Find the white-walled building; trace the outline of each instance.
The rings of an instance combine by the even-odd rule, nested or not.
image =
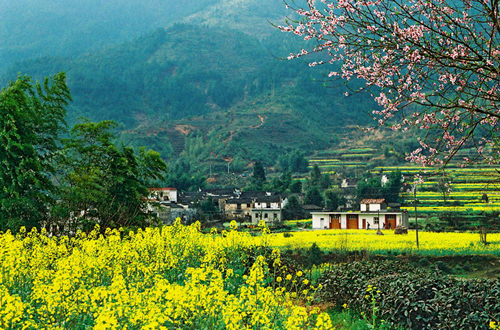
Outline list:
[[[148,200],[153,201],[166,202],[173,203],[177,203],[177,189],[175,188],[148,188],[149,192]]]
[[[366,199],[361,201],[360,206],[360,211],[342,212],[312,212],[313,225],[313,229],[388,229],[395,229],[398,225],[408,226],[408,213],[406,212],[388,210],[385,199]]]
[[[385,199],[362,199],[360,203],[360,208],[361,212],[368,212],[373,211],[371,212],[378,211],[383,211],[387,210],[387,205],[388,205]]]

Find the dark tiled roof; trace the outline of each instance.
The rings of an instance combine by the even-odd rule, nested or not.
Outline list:
[[[360,204],[379,204],[386,203],[386,200],[384,199],[364,199],[362,200],[361,200]]]
[[[164,188],[148,188],[149,191],[177,191],[177,189],[176,188],[172,188],[166,187]]]
[[[244,198],[233,198],[226,200],[226,204],[249,204],[253,203],[253,201],[252,199]]]
[[[302,205],[302,209],[311,211],[314,210],[322,210],[323,208],[319,206],[311,204],[304,204],[306,205]]]

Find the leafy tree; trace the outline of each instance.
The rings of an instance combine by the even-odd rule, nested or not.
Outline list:
[[[253,168],[253,178],[255,182],[259,184],[263,184],[266,180],[266,175],[262,164],[260,161],[256,161]]]
[[[470,146],[478,152],[464,158],[465,164],[483,160],[495,163],[500,161],[497,134],[500,126],[496,124],[500,118],[500,75],[498,71],[500,64],[500,38],[498,1],[468,0],[423,1],[417,0],[394,0],[366,1],[349,0],[343,1],[302,2],[302,6],[293,1],[291,7],[300,17],[299,21],[280,26],[282,31],[292,32],[314,42],[311,50],[302,50],[289,58],[301,57],[310,53],[323,53],[323,58],[313,57],[310,66],[333,63],[329,76],[350,79],[355,77],[366,81],[366,86],[360,89],[370,89],[381,108],[373,112],[375,118],[382,125],[388,125],[394,130],[407,130],[415,126],[424,131],[426,138],[420,142],[420,146],[407,157],[411,161],[432,165],[446,164],[461,148]]]
[[[306,260],[308,268],[310,268],[314,265],[319,265],[323,263],[323,252],[315,242],[314,242],[308,250],[307,253],[307,260]]]
[[[292,182],[290,186],[290,192],[293,193],[301,193],[302,191],[302,182],[298,180],[296,180]]]
[[[325,191],[324,197],[325,203],[325,209],[331,211],[336,211],[340,205],[342,205],[346,203],[345,199],[340,191],[331,189]]]
[[[304,213],[299,201],[297,197],[293,195],[292,194],[289,198],[288,196],[288,201],[284,207],[283,208],[283,215],[284,219],[303,219],[304,217]]]
[[[201,220],[213,219],[214,215],[218,214],[219,213],[219,209],[212,197],[209,197],[195,204],[195,208],[197,208],[198,212],[198,214]]]
[[[378,198],[382,197],[381,186],[381,181],[379,177],[371,177],[367,175],[359,181],[356,190],[356,194],[358,202],[362,199],[367,198]]]
[[[401,171],[397,170],[390,173],[388,178],[388,182],[384,184],[381,188],[381,196],[389,202],[393,203],[397,203],[401,201],[400,194],[402,186],[402,176]]]
[[[314,164],[314,165],[310,173],[310,178],[309,185],[319,187],[321,184],[322,174],[317,164]]]
[[[47,220],[49,207],[54,203],[54,196],[56,189],[51,179],[55,169],[52,163],[54,157],[60,149],[59,143],[59,134],[65,131],[65,107],[71,99],[70,93],[66,85],[64,73],[60,73],[44,80],[43,84],[35,83],[28,76],[20,77],[0,93],[0,137],[1,141],[0,154],[0,230],[18,230],[20,226],[34,227]]]
[[[285,172],[279,177],[275,177],[272,179],[268,188],[273,191],[281,193],[285,193],[290,191],[290,187],[293,183],[291,173],[289,172]]]
[[[190,164],[182,159],[179,159],[174,162],[170,164],[166,179],[165,184],[170,187],[174,187],[181,191],[195,191],[202,188],[206,187],[206,177],[201,174],[193,169]]]
[[[64,156],[65,166],[61,178],[63,188],[62,201],[55,209],[54,214],[59,215],[59,221],[66,220],[69,227],[76,227],[82,224],[91,226],[97,222],[102,228],[135,225],[143,226],[147,218],[145,203],[143,197],[148,195],[148,188],[152,183],[163,179],[166,169],[166,165],[158,153],[150,150],[140,149],[137,154],[133,148],[125,146],[116,146],[113,141],[115,137],[111,130],[117,126],[113,121],[104,121],[97,123],[86,121],[74,126],[70,132],[70,137],[65,140]]]
[[[319,206],[323,206],[323,198],[320,192],[318,187],[314,186],[311,186],[306,192],[304,198],[304,204],[310,204]]]
[[[278,164],[283,172],[289,171],[293,173],[302,173],[307,172],[308,162],[305,158],[305,154],[299,150],[295,150],[289,154],[283,155],[278,158]]]

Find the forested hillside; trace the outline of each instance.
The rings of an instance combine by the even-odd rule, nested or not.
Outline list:
[[[180,154],[184,148],[178,144],[178,131],[169,129],[167,125],[191,125],[190,133],[196,132],[209,139],[215,145],[228,157],[243,156],[247,161],[272,156],[269,151],[282,152],[288,148],[306,145],[308,149],[323,148],[345,125],[360,124],[359,117],[375,105],[361,97],[344,98],[344,88],[325,88],[320,81],[326,78],[301,62],[289,62],[278,59],[290,46],[285,38],[279,47],[272,47],[275,37],[260,40],[236,30],[178,24],[166,29],[160,29],[131,41],[76,58],[59,58],[49,57],[22,62],[10,68],[4,76],[4,82],[15,77],[19,71],[38,78],[65,70],[74,101],[69,112],[70,123],[81,115],[94,120],[112,119],[121,123],[128,141],[137,144],[144,143],[161,151],[165,158]],[[249,154],[247,146],[261,145]],[[152,132],[175,132],[170,134],[152,134]]]
[[[34,8],[25,15],[34,15],[30,23],[40,27],[31,35],[16,34],[16,28],[2,30],[10,33],[1,49],[2,58],[26,59],[9,66],[0,78],[3,86],[23,73],[38,79],[64,71],[74,100],[68,107],[68,122],[72,125],[82,116],[94,121],[116,120],[119,124],[117,135],[128,144],[147,147],[159,151],[164,159],[183,165],[178,167],[185,171],[187,164],[194,164],[191,171],[208,174],[210,170],[225,171],[229,162],[232,171],[241,172],[254,161],[260,160],[267,166],[274,166],[279,156],[296,149],[309,153],[330,147],[357,125],[371,122],[368,113],[377,105],[366,95],[343,96],[347,89],[342,86],[324,86],[329,84],[323,68],[310,68],[305,62],[281,60],[292,51],[301,47],[295,38],[278,31],[270,22],[283,22],[285,10],[282,2],[272,0],[243,2],[235,0],[184,2],[182,6],[170,1],[144,1],[139,8],[135,1],[129,1],[112,12],[111,4],[96,2],[94,10],[87,10],[88,3],[76,5],[70,2],[67,6],[50,2],[40,11],[38,4],[21,1],[17,5],[1,3],[2,13],[7,19],[0,24],[20,24],[13,13],[27,5]],[[67,8],[80,8],[79,12],[69,13]],[[94,38],[94,31],[99,31],[102,35]],[[15,38],[20,46],[16,48],[12,42]],[[72,22],[62,27],[69,16]],[[7,49],[25,52],[8,53]]]
[[[93,0],[17,0],[0,2],[0,72],[17,61],[46,56],[74,56],[134,38],[160,27],[168,27],[177,22],[216,25],[220,27],[235,26],[252,34],[265,34],[270,32],[265,23],[269,20],[276,20],[285,15],[283,2],[274,0],[252,0],[248,1],[230,0],[115,0],[111,1]],[[265,24],[255,24],[260,21]]]

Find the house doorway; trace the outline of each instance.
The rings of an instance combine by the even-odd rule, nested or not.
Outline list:
[[[359,229],[358,222],[358,215],[352,215],[352,214],[347,216],[347,229]]]
[[[341,229],[340,216],[341,215],[331,215],[330,220],[330,229]]]
[[[388,230],[389,229],[395,229],[396,227],[396,215],[394,214],[392,215],[386,215],[385,218],[385,222]]]

